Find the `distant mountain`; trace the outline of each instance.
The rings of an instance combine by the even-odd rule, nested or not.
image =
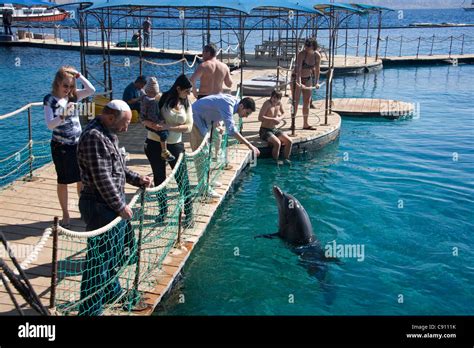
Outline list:
[[[353,0],[339,0],[335,2],[344,3],[358,3],[374,5],[382,6],[394,9],[424,9],[447,8],[460,8],[467,5],[466,4],[471,1],[459,0],[359,0],[361,1]]]

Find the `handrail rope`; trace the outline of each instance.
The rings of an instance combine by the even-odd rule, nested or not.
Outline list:
[[[21,151],[25,150],[31,143],[32,146],[33,142],[32,140],[29,140],[27,144],[22,148],[14,153],[3,159],[0,159],[0,163],[3,162],[7,161],[9,159],[16,156],[21,153]]]
[[[140,63],[140,59],[138,59],[132,62],[128,62],[128,66],[125,62],[123,63],[115,63],[111,62],[110,64],[113,66],[124,67],[129,67],[133,65],[138,64]]]
[[[208,132],[202,141],[199,147],[194,151],[185,155],[188,157],[195,157],[204,147],[207,143],[208,140],[210,136],[210,132]]]
[[[108,62],[106,61],[108,60],[103,60],[103,61],[96,64],[88,64],[88,67],[101,67]]]
[[[26,110],[31,107],[36,106],[43,106],[43,103],[41,102],[33,102],[35,103],[30,103],[21,107],[21,108],[7,114],[1,115],[0,116],[0,120],[6,119]]]
[[[52,228],[50,227],[44,230],[43,234],[40,239],[34,247],[32,252],[26,257],[22,263],[20,263],[20,267],[24,270],[28,268],[31,263],[32,262],[36,260],[39,254],[42,250],[43,249],[52,233]],[[20,274],[19,273],[16,269],[15,272],[16,274]]]
[[[106,85],[102,82],[97,79],[90,71],[91,70],[87,69],[87,72],[90,77],[104,88],[106,88]]]
[[[156,187],[150,188],[146,188],[145,191],[147,192],[154,193],[158,191],[163,189],[176,174],[182,161],[183,161],[184,155],[183,153],[180,153],[177,161],[172,171],[171,172],[161,184]]]
[[[64,235],[68,237],[83,239],[85,238],[94,237],[104,233],[108,231],[122,221],[122,217],[118,216],[116,218],[106,225],[98,229],[92,231],[82,232],[78,232],[70,230],[58,225],[57,230],[58,228],[58,234]],[[139,197],[140,190],[142,189],[138,189],[132,198],[128,205],[131,206],[135,205]]]

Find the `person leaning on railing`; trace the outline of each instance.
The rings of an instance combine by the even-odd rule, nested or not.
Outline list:
[[[132,116],[131,110],[127,103],[121,100],[113,100],[104,107],[101,115],[97,117],[88,124],[80,138],[78,146],[78,159],[83,187],[79,202],[79,208],[82,218],[86,223],[86,231],[96,230],[110,223],[118,216],[126,220],[131,219],[133,215],[131,207],[126,203],[125,190],[125,182],[137,186],[151,186],[151,178],[147,176],[141,176],[127,168],[123,154],[119,149],[117,133],[126,132]],[[83,271],[81,286],[81,303],[79,309],[79,315],[100,315],[104,304],[115,301],[123,293],[117,275],[118,270],[125,257],[124,248],[134,242],[130,224],[122,221],[121,225],[117,226],[98,236],[89,238],[85,265]]]
[[[214,95],[210,95],[200,99],[193,103],[192,107],[193,115],[193,127],[191,132],[190,141],[193,152],[199,147],[209,131],[211,127],[223,121],[229,136],[236,138],[239,142],[247,146],[256,156],[260,156],[260,151],[247,140],[236,128],[233,115],[237,114],[241,117],[246,118],[256,110],[255,102],[252,98],[246,97],[241,100],[233,96],[226,94],[218,94]],[[220,198],[220,195],[212,187],[208,187],[206,195],[212,198]],[[200,179],[202,180],[205,173],[203,166],[200,164],[196,164],[196,168]]]
[[[53,160],[57,174],[57,193],[62,212],[62,219],[59,224],[67,228],[70,222],[70,218],[68,210],[68,184],[77,183],[77,190],[79,195],[81,188],[80,174],[76,155],[77,145],[81,132],[81,128],[77,104],[79,101],[91,95],[95,92],[94,86],[83,76],[73,68],[69,66],[63,66],[58,71],[53,82],[51,94],[46,95],[43,99],[45,120],[48,128],[53,131],[51,143],[51,151]],[[76,90],[76,80],[80,81],[85,88],[80,90]]]

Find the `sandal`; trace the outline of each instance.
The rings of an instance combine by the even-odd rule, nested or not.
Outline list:
[[[303,130],[318,130],[316,128],[312,126],[307,126],[309,127],[303,127]]]
[[[174,161],[176,159],[175,156],[173,156],[169,150],[163,150],[161,153],[161,158],[166,161],[169,162]]]

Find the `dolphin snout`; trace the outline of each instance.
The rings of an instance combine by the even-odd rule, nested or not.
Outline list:
[[[273,186],[273,191],[274,195],[277,200],[281,200],[283,197],[283,193],[281,189],[277,186],[275,186],[277,185]]]

